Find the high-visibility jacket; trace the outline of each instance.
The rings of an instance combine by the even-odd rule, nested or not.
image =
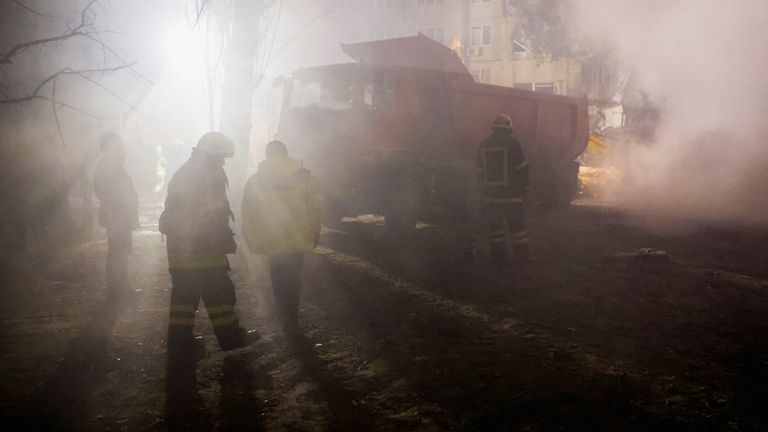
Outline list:
[[[99,222],[108,232],[131,231],[139,227],[138,213],[139,211],[138,196],[131,179],[122,165],[113,161],[100,160],[94,171],[93,183],[95,195],[100,202],[99,211]]]
[[[234,253],[236,249],[233,232],[229,224],[232,214],[226,193],[227,181],[223,168],[209,166],[202,156],[195,154],[174,174],[168,186],[168,192],[163,213],[160,218],[159,231],[166,235],[169,266],[172,269],[191,269],[229,266],[226,254]]]
[[[269,158],[259,164],[257,172],[248,179],[245,187],[242,206],[243,226],[243,234],[249,248],[253,253],[271,255],[295,253],[314,250],[319,235],[321,223],[321,203],[316,183],[310,172],[304,168],[302,161],[285,156]]]
[[[479,144],[476,156],[476,165],[478,172],[478,178],[482,191],[483,201],[488,204],[522,203],[528,184],[528,165],[519,143],[510,133],[509,135],[494,133]]]

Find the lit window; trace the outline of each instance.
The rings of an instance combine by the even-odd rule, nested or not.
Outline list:
[[[491,46],[492,42],[492,32],[491,25],[476,25],[472,27],[472,34],[471,38],[472,46]]]

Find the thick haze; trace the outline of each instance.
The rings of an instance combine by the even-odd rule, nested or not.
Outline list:
[[[651,147],[632,145],[617,155],[617,163],[624,172],[625,182],[614,190],[616,201],[639,212],[743,223],[768,223],[768,69],[768,0],[580,0],[572,2],[573,12],[580,31],[596,43],[607,47],[631,71],[636,82],[662,109],[662,122]]]

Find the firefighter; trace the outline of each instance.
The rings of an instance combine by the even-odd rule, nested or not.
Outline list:
[[[476,159],[478,175],[487,222],[486,228],[492,259],[500,264],[507,258],[507,229],[511,237],[513,248],[513,259],[518,262],[528,261],[529,255],[528,235],[524,223],[524,198],[529,183],[528,176],[528,165],[519,143],[515,138],[510,117],[500,113],[491,124],[492,134],[479,144]]]
[[[159,226],[160,232],[166,235],[169,269],[172,280],[168,337],[169,358],[199,352],[201,339],[193,337],[193,328],[199,301],[203,300],[221,350],[240,349],[259,337],[255,331],[247,332],[240,325],[235,309],[236,296],[234,286],[228,275],[230,269],[227,255],[235,252],[236,244],[229,224],[232,214],[226,192],[227,178],[223,168],[226,159],[234,156],[234,144],[226,135],[216,132],[209,132],[202,136],[189,158],[173,176],[168,186],[168,193]]]
[[[125,145],[120,136],[113,133],[107,133],[100,137],[99,144],[101,156],[94,171],[93,181],[95,194],[100,202],[99,213],[99,223],[106,229],[107,235],[108,249],[106,261],[107,285],[108,293],[106,298],[110,301],[116,301],[123,297],[128,288],[127,279],[127,265],[128,257],[132,250],[132,231],[139,227],[138,212],[138,197],[132,181],[124,167],[126,152]]]
[[[259,164],[257,172],[248,179],[245,188],[242,207],[243,215],[243,234],[252,253],[267,255],[278,318],[286,335],[290,337],[298,335],[298,313],[304,253],[313,250],[318,244],[321,224],[320,220],[321,206],[319,193],[314,179],[309,171],[303,167],[303,161],[289,157],[286,146],[281,141],[270,141],[266,148],[266,159]]]

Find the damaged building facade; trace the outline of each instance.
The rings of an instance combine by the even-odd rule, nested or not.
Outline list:
[[[590,99],[604,99],[610,97],[611,77],[605,64],[590,57],[576,54],[578,50],[569,35],[560,13],[562,5],[560,1],[528,0],[371,0],[351,3],[341,11],[340,22],[345,23],[345,42],[349,43],[396,38],[423,34],[449,47],[460,56],[477,82],[492,84],[552,94],[571,96],[586,96]]]

